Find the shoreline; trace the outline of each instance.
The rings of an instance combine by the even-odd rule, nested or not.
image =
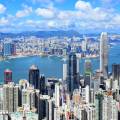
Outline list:
[[[17,59],[31,57],[36,57],[34,56],[43,57],[55,57],[63,59],[63,58],[67,56],[64,56],[60,55],[62,56],[54,55],[44,55],[46,56],[42,55],[19,55],[21,56],[17,55],[19,56],[10,56],[5,58],[1,57],[0,58],[0,62],[8,60]],[[76,56],[80,59],[95,59],[99,57],[99,55],[97,56],[85,56],[87,57]]]

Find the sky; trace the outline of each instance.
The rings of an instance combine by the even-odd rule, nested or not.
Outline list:
[[[120,0],[0,0],[0,32],[13,32],[32,31],[36,31],[43,30],[47,31],[52,30],[75,30],[82,33],[93,32],[100,32],[104,31],[111,32],[115,32],[119,33],[120,31]]]

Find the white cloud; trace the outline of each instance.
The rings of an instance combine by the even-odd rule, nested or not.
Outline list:
[[[76,9],[86,11],[87,10],[91,10],[92,8],[91,4],[88,2],[83,1],[79,0],[78,0],[75,5],[75,7]]]
[[[32,7],[25,6],[23,10],[19,10],[16,14],[16,17],[21,18],[21,17],[25,17],[31,14],[29,13],[32,13]]]
[[[20,11],[19,10],[16,14],[17,17],[14,18],[13,16],[9,16],[6,18],[4,18],[4,17],[0,19],[0,24],[7,24],[7,26],[10,20],[10,24],[11,26],[13,22],[18,28],[22,29],[24,24],[24,29],[30,30],[34,29],[35,30],[41,29],[42,30],[59,29],[63,29],[68,30],[66,29],[85,30],[92,30],[96,31],[97,30],[101,30],[117,29],[119,28],[120,30],[120,12],[116,12],[115,9],[111,9],[103,8],[103,6],[93,7],[91,3],[86,1],[78,0],[75,4],[75,9],[73,10],[61,10],[54,7],[55,6],[49,7],[42,7],[36,8],[33,12],[32,8],[24,5],[23,7],[24,9]],[[34,18],[23,21],[21,21],[23,20],[18,18],[23,17],[30,15],[30,13],[32,13],[36,14],[35,19],[37,18],[37,20],[34,20]],[[46,3],[48,3],[52,0],[47,0]],[[36,1],[42,2],[42,0],[38,0]],[[13,19],[11,18],[13,17]]]
[[[47,25],[49,26],[47,27],[54,28],[56,25],[55,21],[48,21]]]
[[[4,26],[4,25],[8,24],[9,21],[4,17],[0,18],[0,25]]]
[[[3,4],[0,4],[0,14],[5,12],[6,8]]]
[[[41,8],[37,8],[35,12],[37,15],[45,18],[53,18],[55,14],[55,11],[52,9]]]

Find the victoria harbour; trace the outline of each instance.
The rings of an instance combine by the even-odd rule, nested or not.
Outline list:
[[[32,56],[34,57],[30,57],[16,58],[12,59],[3,61],[0,62],[0,75],[1,77],[0,82],[3,82],[4,78],[4,74],[3,74],[5,69],[8,68],[12,70],[13,72],[13,80],[16,84],[21,79],[28,79],[28,71],[31,65],[34,64],[38,66],[40,70],[40,73],[45,75],[47,77],[53,77],[62,78],[63,63],[63,59],[60,57],[48,57]],[[112,47],[111,46],[109,53],[109,70],[111,73],[111,67],[113,63],[119,63],[120,59],[120,46],[116,46],[116,45]],[[95,70],[99,68],[99,58],[91,58],[92,64],[92,69],[94,73],[95,71]],[[84,70],[84,63],[85,57],[84,59],[80,59],[80,73],[83,74]]]

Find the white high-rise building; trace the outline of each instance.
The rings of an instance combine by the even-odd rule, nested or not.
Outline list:
[[[108,36],[106,32],[102,32],[101,34],[100,41],[100,70],[105,78],[109,77],[108,76]]]
[[[59,107],[60,103],[60,88],[59,83],[56,83],[55,86],[55,106],[58,107]]]
[[[35,106],[35,91],[32,87],[28,87],[30,88],[24,89],[22,91],[22,106],[27,105],[31,106],[30,107],[30,108],[34,108]]]
[[[68,60],[64,59],[63,66],[63,80],[67,80],[67,61]]]
[[[106,95],[104,96],[103,105],[103,114],[102,112],[103,116],[103,120],[118,120],[118,113],[117,106],[117,102],[114,100],[112,95]]]
[[[18,107],[18,96],[19,98],[18,93],[19,86],[15,86],[14,83],[10,83],[8,84],[4,84],[3,89],[3,111],[6,112],[10,113],[11,112],[16,112]]]

